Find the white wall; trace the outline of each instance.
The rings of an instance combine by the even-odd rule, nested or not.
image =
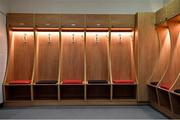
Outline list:
[[[168,1],[169,0],[9,0],[9,12],[29,13],[87,13],[97,13],[95,14],[102,13],[100,14],[105,13],[105,14],[112,13],[135,13],[140,11],[143,12],[148,12],[155,11],[162,7],[164,3]]]
[[[9,9],[8,2],[9,4],[8,0],[0,0],[0,12],[5,13],[7,13]]]
[[[6,28],[6,17],[4,15],[0,14],[0,103],[4,102],[3,101],[3,98],[2,85],[4,79],[6,67],[7,61],[7,43]]]

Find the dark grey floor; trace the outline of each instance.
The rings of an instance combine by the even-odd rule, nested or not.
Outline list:
[[[40,107],[30,107],[12,108],[4,107],[0,109],[0,119],[168,119],[160,113],[155,110],[149,106],[42,106]]]

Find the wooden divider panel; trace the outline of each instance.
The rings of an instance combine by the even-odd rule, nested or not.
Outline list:
[[[83,80],[84,78],[84,32],[62,32],[62,52],[63,56],[62,61],[62,80]]]
[[[167,28],[165,28],[159,27],[158,29],[157,27],[158,38],[159,36],[160,48],[160,52],[159,57],[155,65],[152,78],[151,78],[150,82],[159,82],[162,78],[165,73],[166,73],[169,63],[171,51],[171,43],[169,37]]]
[[[107,51],[108,43],[108,32],[87,32],[86,39],[86,48],[87,66],[87,80],[109,80],[108,75],[109,77],[108,64],[108,49]]]
[[[38,55],[38,72],[39,70],[38,79],[41,80],[58,80],[58,76],[59,62],[59,50],[60,52],[59,45],[59,32],[38,32],[38,48],[39,46]]]
[[[131,52],[133,48],[132,47],[132,32],[112,32],[111,35],[111,53],[112,75],[112,79],[115,80],[131,80],[132,78],[132,76],[131,71],[132,73],[131,66],[131,59],[134,59],[132,58],[131,57]]]
[[[172,86],[174,82],[175,82],[180,70],[180,64],[179,60],[180,56],[180,49],[179,45],[180,47],[179,32],[179,28],[178,30],[179,26],[177,25],[173,25],[176,24],[172,22],[168,22],[169,27],[169,31],[168,29],[166,35],[167,39],[171,39],[171,45],[172,43],[171,47],[172,45],[171,51],[172,57],[171,55],[171,60],[168,70],[163,79],[161,83],[161,84],[164,83],[170,85],[168,86]],[[177,29],[175,28],[178,27]],[[170,34],[171,32],[171,36]]]

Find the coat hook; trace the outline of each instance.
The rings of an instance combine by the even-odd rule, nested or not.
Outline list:
[[[27,34],[24,34],[24,43],[26,46],[27,42]]]
[[[76,43],[75,38],[75,34],[72,34],[72,44],[75,44]]]
[[[51,34],[48,34],[48,44],[51,44]]]
[[[121,45],[122,41],[122,36],[123,35],[119,34],[119,42]]]
[[[96,43],[99,43],[100,42],[98,36],[98,34],[96,34]]]

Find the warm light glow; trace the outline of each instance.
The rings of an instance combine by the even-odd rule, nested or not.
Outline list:
[[[133,32],[113,32],[110,34],[119,36],[121,33],[121,36],[132,36],[133,34]]]
[[[29,31],[13,31],[13,35],[20,35],[24,36],[26,34],[28,36],[33,34],[33,32]]]
[[[103,40],[103,39],[106,40],[108,40],[109,36],[109,33],[107,32],[88,32],[86,33],[88,38],[89,37],[91,36],[92,38],[92,40],[94,40],[96,44],[97,44]],[[103,38],[101,37],[105,36],[107,37],[104,37],[108,39],[104,39],[105,38],[101,39]]]
[[[53,35],[59,35],[59,32],[46,32],[42,31],[44,32],[38,32],[38,35],[42,35],[46,36]]]
[[[70,36],[75,35],[73,36],[80,35],[84,35],[84,32],[62,32],[62,35],[68,35]]]
[[[111,35],[112,36],[111,39],[116,38],[114,39],[119,40],[117,41],[121,44],[124,40],[129,40],[127,41],[132,40],[133,40],[133,32],[112,32]]]

